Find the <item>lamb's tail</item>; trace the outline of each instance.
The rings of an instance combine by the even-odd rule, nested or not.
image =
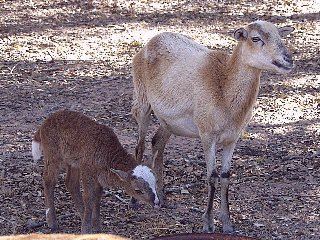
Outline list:
[[[35,162],[41,159],[42,155],[42,149],[40,135],[40,131],[38,130],[35,134],[33,139],[32,142],[32,153],[33,159]]]

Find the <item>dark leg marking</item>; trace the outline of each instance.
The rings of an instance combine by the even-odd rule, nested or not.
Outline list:
[[[213,202],[215,190],[214,184],[210,184],[209,194],[208,205],[208,212],[212,212],[211,211],[213,207]]]
[[[221,178],[229,178],[230,176],[230,172],[228,171],[229,172],[225,172],[221,173]]]
[[[210,178],[209,179],[209,183],[208,183],[211,187],[215,187],[215,185],[214,185],[217,178],[219,178],[219,176],[217,172],[215,171],[214,170],[211,174]]]
[[[213,204],[214,194],[216,190],[215,186],[215,182],[216,180],[219,176],[217,172],[215,171],[213,171],[209,180],[209,192],[208,207],[208,211],[211,211],[212,210]]]

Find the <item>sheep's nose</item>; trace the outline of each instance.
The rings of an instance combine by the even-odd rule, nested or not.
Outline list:
[[[154,208],[160,208],[160,202],[158,197],[157,196],[154,202]]]
[[[286,53],[285,55],[284,53],[284,60],[292,65],[293,64],[293,60],[291,54]]]

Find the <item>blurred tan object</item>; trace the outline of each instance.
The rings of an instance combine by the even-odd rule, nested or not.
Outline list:
[[[4,236],[0,236],[0,240],[128,240],[128,238],[125,238],[120,236],[109,234],[87,234],[83,235],[69,234],[27,234],[25,235],[16,235]]]

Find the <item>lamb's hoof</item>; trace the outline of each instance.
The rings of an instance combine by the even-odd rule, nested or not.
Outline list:
[[[47,219],[46,224],[47,222],[47,225],[51,232],[56,232],[54,231],[58,230],[58,225],[56,220]]]
[[[231,225],[224,225],[223,228],[223,233],[225,233],[230,234],[235,233],[235,229],[234,225],[230,224]]]
[[[203,232],[206,233],[214,233],[215,231],[215,226],[213,225],[208,226],[210,225],[204,225],[203,228]]]
[[[49,228],[51,233],[56,233],[59,229],[58,230],[58,225],[48,225],[48,229]]]

